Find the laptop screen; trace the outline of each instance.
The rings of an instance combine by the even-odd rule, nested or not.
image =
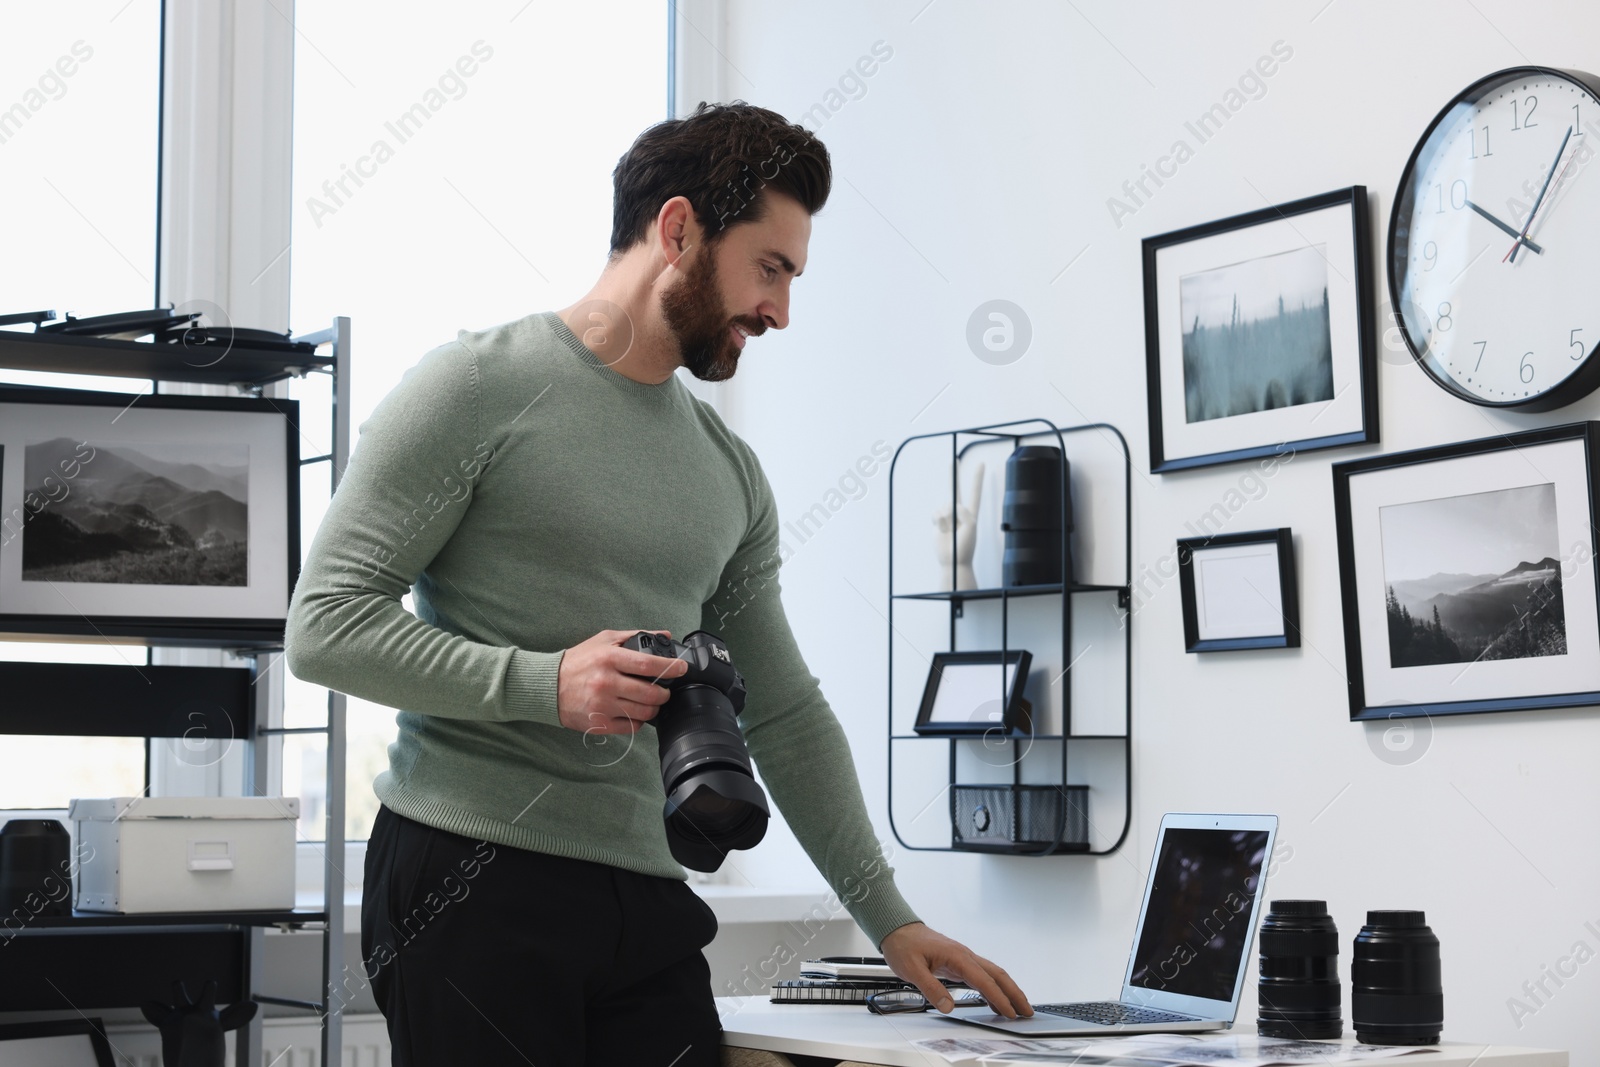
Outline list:
[[[1144,989],[1226,1002],[1231,1001],[1252,939],[1255,902],[1271,836],[1267,830],[1166,827],[1151,875],[1152,880],[1127,984]]]

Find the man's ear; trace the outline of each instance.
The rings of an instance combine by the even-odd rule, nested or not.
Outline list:
[[[703,236],[692,206],[687,198],[680,195],[672,198],[664,203],[658,215],[656,226],[656,237],[660,249],[670,268],[678,268],[681,259],[702,242]]]

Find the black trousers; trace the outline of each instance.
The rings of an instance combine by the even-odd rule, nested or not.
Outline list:
[[[538,1067],[717,1067],[721,1032],[702,948],[716,935],[716,917],[685,883],[598,864],[494,845],[428,827],[381,808],[366,855],[361,937],[364,970],[387,1021],[395,1067],[534,1065]]]

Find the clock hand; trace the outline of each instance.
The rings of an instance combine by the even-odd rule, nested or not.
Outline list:
[[[1515,262],[1516,254],[1520,247],[1548,190],[1552,178],[1573,132],[1573,127],[1569,126],[1568,130],[1548,171],[1544,183],[1538,196],[1526,220],[1522,231],[1518,236],[1518,241],[1503,259],[1509,258],[1511,262]]]
[[[1519,242],[1529,248],[1529,250],[1537,254],[1542,254],[1542,248],[1534,242],[1519,234],[1518,231],[1470,200],[1466,200],[1467,206],[1507,234],[1518,238]]]

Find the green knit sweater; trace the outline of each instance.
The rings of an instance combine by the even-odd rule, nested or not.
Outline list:
[[[605,366],[552,312],[459,337],[423,356],[361,427],[360,440],[315,539],[293,597],[285,636],[287,666],[301,679],[399,709],[389,768],[373,784],[381,802],[404,817],[476,839],[683,879],[665,841],[656,731],[648,727],[632,737],[588,735],[559,725],[556,700],[561,651],[606,629],[709,630],[724,638],[749,689],[741,726],[768,792],[839,899],[874,943],[916,917],[897,891],[871,827],[844,733],[800,655],[780,603],[778,518],[773,493],[752,450],[674,376],[658,386],[636,382]],[[400,602],[414,592],[415,617]]]

